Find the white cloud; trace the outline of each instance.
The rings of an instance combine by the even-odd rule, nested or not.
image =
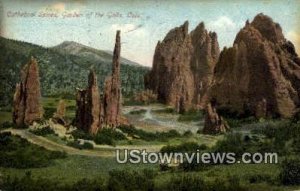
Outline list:
[[[294,45],[298,54],[300,54],[300,34],[295,32],[296,31],[289,31],[287,34],[287,39],[291,41],[292,41],[292,42]]]
[[[230,31],[235,30],[237,26],[229,17],[223,16],[221,18],[220,16],[217,20],[209,22],[208,25],[209,28],[215,31]]]

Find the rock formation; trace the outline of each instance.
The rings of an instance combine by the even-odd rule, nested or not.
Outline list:
[[[76,102],[77,106],[75,122],[76,126],[81,129],[92,134],[96,134],[98,130],[101,125],[100,116],[100,111],[101,105],[100,100],[100,96],[97,83],[97,78],[94,72],[90,71],[88,82],[88,86],[87,89],[78,89],[76,97]]]
[[[106,127],[115,127],[123,123],[127,124],[127,120],[121,117],[121,92],[120,69],[120,31],[117,30],[115,47],[113,56],[112,67],[112,75],[107,78],[104,85],[104,92],[103,99],[100,98],[100,96],[97,83],[97,79],[95,73],[91,71],[89,78],[89,84],[87,89],[80,89],[77,91],[77,95],[76,99],[77,107],[75,123],[77,127],[82,129],[92,134],[96,134],[99,128]]]
[[[226,121],[217,113],[214,102],[207,103],[206,112],[204,127],[203,132],[205,134],[215,134],[224,133],[229,130],[229,127]]]
[[[39,70],[37,61],[32,57],[30,61],[25,65],[21,71],[21,82],[17,84],[13,100],[13,123],[20,127],[24,125],[31,125],[33,122],[41,119],[43,114],[43,110],[41,106],[40,100],[41,96],[39,76]]]
[[[57,111],[55,112],[53,116],[53,120],[60,124],[65,125],[66,125],[65,116],[66,109],[66,105],[64,101],[65,100],[60,100],[57,107]]]
[[[103,106],[104,118],[104,122],[106,126],[108,126],[115,127],[120,124],[121,108],[121,91],[120,70],[120,53],[121,49],[120,38],[120,31],[117,31],[116,38],[115,46],[113,54],[112,69],[112,75],[108,77],[105,81],[104,90]]]
[[[218,60],[220,52],[218,43],[217,38],[217,34],[214,32],[208,32],[205,28],[203,21],[190,33],[192,39],[192,43],[194,48],[194,52],[192,56],[191,65],[191,69],[193,73],[194,77],[194,86],[195,88],[194,103],[198,105],[202,108],[206,108],[205,107],[208,101],[207,92],[211,83],[213,76],[214,67]]]
[[[283,35],[282,30],[279,24],[273,22],[271,18],[262,14],[258,14],[250,24],[248,20],[242,30],[238,33],[234,42],[233,47],[224,49],[221,53],[220,58],[215,68],[214,81],[210,93],[210,97],[215,99],[218,104],[218,109],[224,109],[229,112],[235,113],[238,115],[254,115],[257,117],[274,117],[278,116],[283,117],[289,117],[293,115],[296,107],[299,107],[300,85],[300,60],[295,51],[293,44],[285,39]]]
[[[194,31],[189,34],[188,31],[188,22],[185,22],[182,26],[172,29],[166,36],[162,42],[158,42],[155,52],[153,62],[153,68],[145,77],[145,84],[146,88],[150,89],[158,95],[158,100],[176,108],[177,112],[183,112],[201,103],[204,96],[211,81],[213,70],[214,67],[219,55],[219,50],[216,33],[209,33],[206,31],[203,23],[199,24]]]

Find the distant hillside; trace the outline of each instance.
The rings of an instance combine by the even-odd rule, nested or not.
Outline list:
[[[0,106],[8,105],[12,100],[12,96],[14,91],[15,85],[19,80],[19,75],[20,69],[29,59],[32,56],[36,57],[39,63],[42,89],[42,96],[65,95],[74,95],[76,87],[85,87],[87,83],[88,70],[93,67],[98,77],[98,83],[101,90],[103,89],[103,84],[105,79],[111,72],[112,55],[104,51],[95,49],[73,42],[65,42],[57,46],[51,48],[47,48],[30,43],[7,39],[0,36],[0,50],[1,54],[0,61],[0,98]],[[144,74],[148,72],[149,68],[137,64],[126,59],[122,58],[121,61],[121,69],[122,91],[125,96],[131,94],[144,88],[143,78]]]
[[[64,54],[79,55],[77,56],[83,57],[90,61],[91,62],[111,62],[113,51],[114,50],[109,51],[105,51],[96,49],[76,42],[70,41],[64,41],[64,42],[56,46],[52,47],[52,49],[56,50],[61,53]],[[124,64],[133,65],[139,66],[139,64],[135,62],[133,62],[127,59],[123,58],[121,58],[121,62]]]

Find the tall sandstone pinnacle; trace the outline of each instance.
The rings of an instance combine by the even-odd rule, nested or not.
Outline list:
[[[104,93],[103,98],[101,98],[99,92],[97,83],[97,79],[95,74],[92,70],[89,75],[89,81],[87,89],[78,89],[76,98],[77,108],[76,113],[75,124],[78,128],[82,129],[91,134],[96,134],[99,129],[103,127],[115,127],[121,124],[126,123],[126,120],[121,117],[121,92],[120,69],[120,53],[121,49],[120,38],[120,31],[117,31],[116,40],[113,58],[112,65],[112,75],[108,77],[105,81],[104,88]]]
[[[300,60],[295,51],[294,45],[289,41],[284,38],[281,27],[278,23],[274,23],[271,18],[263,14],[258,14],[251,23],[247,22],[237,35],[232,48],[226,48],[222,51],[218,62],[215,68],[214,78],[210,93],[210,97],[216,100],[218,108],[241,115],[254,115],[257,117],[291,117],[299,105],[300,87]]]
[[[120,31],[117,31],[116,36],[115,46],[113,54],[112,69],[112,75],[108,77],[105,81],[104,90],[103,106],[104,118],[104,122],[106,126],[116,127],[116,126],[120,124],[121,116],[121,91],[120,70],[120,53],[121,49],[120,36]]]
[[[205,29],[204,24],[200,23],[189,35],[188,30],[188,22],[185,22],[182,26],[171,29],[162,42],[158,42],[155,52],[153,62],[153,68],[145,77],[145,84],[146,88],[151,90],[158,95],[158,100],[171,106],[175,107],[177,112],[183,112],[189,110],[190,108],[199,106],[203,102],[208,88],[211,81],[214,67],[219,55],[219,48],[216,33],[208,33]]]
[[[32,56],[30,60],[22,69],[21,72],[21,79],[20,77],[21,82],[17,84],[13,100],[13,121],[17,126],[30,125],[35,121],[40,120],[43,114],[43,110],[40,101],[41,96],[39,76],[39,70],[37,61]]]
[[[63,125],[66,125],[67,124],[65,120],[66,106],[65,101],[61,99],[58,104],[57,106],[57,110],[56,111],[53,115],[53,119],[54,121]]]
[[[96,134],[98,130],[101,125],[101,121],[100,110],[101,106],[100,97],[99,91],[97,83],[97,78],[94,71],[90,71],[88,82],[88,86],[87,89],[78,89],[76,97],[76,102],[77,106],[75,122],[76,126],[81,129],[92,134]]]

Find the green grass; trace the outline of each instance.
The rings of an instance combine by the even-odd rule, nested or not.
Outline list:
[[[10,112],[4,111],[0,111],[0,124],[6,122],[7,121],[11,122],[12,120],[12,113]]]
[[[146,165],[138,164],[118,164],[115,158],[111,157],[104,158],[73,155],[68,155],[67,159],[59,159],[54,161],[56,162],[52,165],[44,168],[29,168],[25,170],[16,169],[12,168],[0,168],[0,172],[1,172],[3,176],[10,175],[13,177],[17,176],[18,177],[22,177],[26,171],[31,171],[33,178],[43,177],[48,179],[70,183],[84,178],[91,179],[101,176],[107,177],[109,172],[114,169],[140,169],[145,168],[158,169],[158,165],[144,164]]]
[[[145,109],[142,109],[138,110],[130,111],[129,114],[134,115],[140,115],[146,113],[147,110]]]
[[[42,147],[32,144],[25,139],[21,138],[22,137],[12,135],[10,132],[0,133],[0,166],[9,168],[11,167],[23,169],[34,167],[34,168],[38,168],[45,167],[51,164],[54,159],[61,158],[65,158],[66,154],[62,152],[58,151],[49,151]]]
[[[204,116],[203,111],[193,110],[191,110],[186,112],[182,114],[181,113],[177,120],[180,122],[184,122],[199,121],[204,118]]]

